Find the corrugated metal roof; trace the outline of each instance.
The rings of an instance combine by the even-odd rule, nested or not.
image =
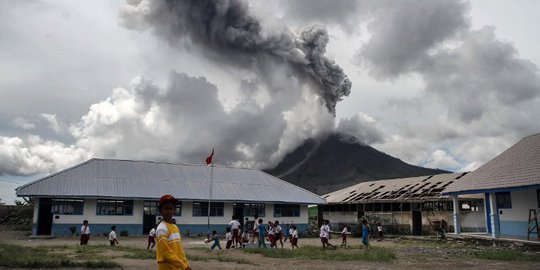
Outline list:
[[[437,200],[448,198],[442,195],[442,191],[449,185],[467,173],[448,173],[450,174],[427,175],[427,176],[404,178],[381,180],[365,182],[340,190],[328,194],[323,196],[329,203],[351,203],[374,202],[395,202],[414,201]]]
[[[203,165],[193,165],[146,161],[119,160],[109,159],[92,159],[75,166],[17,188],[16,192],[17,196],[56,196],[89,197],[134,198],[148,198],[155,199],[165,194],[170,194],[182,200],[209,200],[210,167]],[[271,202],[310,204],[326,204],[325,200],[315,194],[259,170],[218,166],[214,166],[214,175],[212,200],[222,201]]]
[[[482,191],[511,188],[517,188],[531,186],[540,185],[540,133],[522,139],[499,155],[491,160],[481,167],[465,176],[448,187],[443,193],[472,193]]]

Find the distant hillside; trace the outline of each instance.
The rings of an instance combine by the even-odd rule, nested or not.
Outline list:
[[[334,134],[319,142],[313,139],[308,139],[294,151],[285,156],[283,160],[274,168],[265,171],[270,174],[321,195],[361,182],[384,179],[409,177],[444,173],[448,172],[443,170],[425,168],[408,164],[398,159],[377,150],[371,147],[357,142],[353,137],[338,134]]]

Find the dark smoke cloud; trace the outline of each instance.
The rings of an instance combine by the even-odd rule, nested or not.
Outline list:
[[[259,20],[250,14],[246,3],[238,0],[219,1],[215,0],[202,0],[152,1],[145,0],[141,1],[130,1],[121,13],[126,27],[139,30],[151,30],[157,35],[176,45],[181,44],[192,49],[202,49],[203,55],[208,58],[239,67],[260,72],[262,66],[267,66],[269,61],[286,66],[302,81],[309,82],[322,98],[329,112],[335,115],[335,105],[345,96],[350,95],[351,82],[341,68],[325,56],[328,35],[325,29],[320,27],[310,27],[297,35],[286,29],[272,31],[263,28]]]

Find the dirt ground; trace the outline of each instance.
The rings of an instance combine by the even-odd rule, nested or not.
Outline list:
[[[470,248],[464,246],[463,249],[447,248],[443,245],[434,245],[420,241],[418,242],[387,240],[381,242],[371,241],[374,247],[380,246],[390,248],[396,253],[397,259],[389,263],[368,262],[360,261],[346,261],[342,262],[318,260],[296,259],[268,258],[258,254],[251,254],[235,249],[219,251],[209,251],[209,244],[204,244],[202,239],[192,238],[183,238],[183,244],[188,257],[204,258],[204,260],[191,260],[190,263],[193,269],[277,269],[307,270],[330,269],[405,269],[409,270],[420,269],[464,269],[487,270],[510,269],[540,269],[540,261],[525,262],[517,261],[503,261],[472,259],[463,259],[458,253],[467,253]],[[62,245],[78,245],[78,238],[29,239],[28,233],[14,232],[5,232],[0,232],[0,243],[27,246]],[[155,260],[147,260],[120,258],[113,259],[124,267],[120,269],[140,270],[156,269]],[[120,245],[141,248],[146,248],[146,237],[119,237]],[[90,245],[101,245],[108,244],[108,238],[101,236],[95,236],[90,238]],[[320,240],[313,238],[309,239],[305,238],[299,241],[300,248],[307,245],[318,246]],[[230,258],[234,258],[245,263],[231,262],[222,262],[211,260],[220,254]],[[361,239],[349,238],[349,244],[359,245]],[[333,239],[334,244],[339,244],[337,239]]]

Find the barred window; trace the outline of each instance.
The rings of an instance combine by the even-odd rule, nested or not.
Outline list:
[[[275,204],[274,207],[274,217],[299,217],[300,215],[300,205],[296,204]]]
[[[196,217],[207,217],[208,215],[208,202],[193,202],[193,216]],[[222,202],[211,202],[210,207],[210,216],[224,216],[224,203]]]
[[[83,199],[52,199],[51,202],[51,209],[52,213],[56,214],[67,215],[83,215],[84,201]]]
[[[133,215],[133,200],[97,200],[96,211],[96,215]]]
[[[143,211],[144,215],[154,215],[158,216],[160,215],[158,207],[159,202],[157,201],[144,201],[143,206]],[[179,200],[176,205],[175,210],[174,216],[181,216],[182,212],[182,204]]]
[[[245,204],[244,205],[244,216],[249,217],[247,216],[252,216],[265,217],[265,204],[261,203],[253,203],[249,204],[247,203]]]

